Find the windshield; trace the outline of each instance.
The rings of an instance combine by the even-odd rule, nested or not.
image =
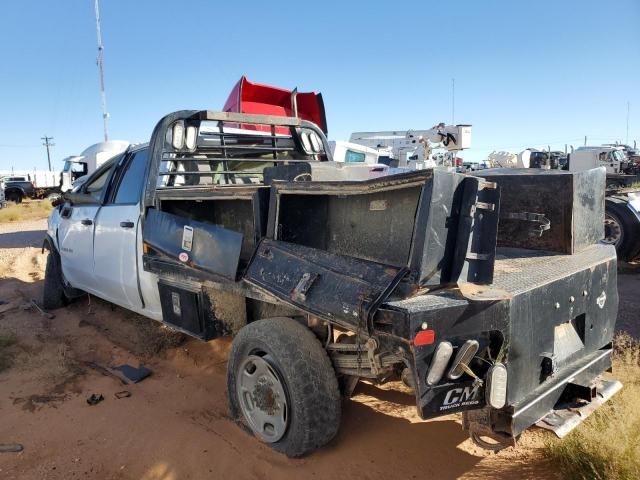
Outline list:
[[[611,156],[614,161],[620,162],[624,162],[625,160],[625,158],[623,152],[619,150],[618,150],[611,152]]]
[[[82,162],[75,162],[67,160],[64,165],[63,170],[63,172],[74,172],[86,174],[86,163]]]

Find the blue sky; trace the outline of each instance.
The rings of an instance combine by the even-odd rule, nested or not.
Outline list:
[[[319,2],[102,0],[101,8],[108,109],[110,113],[110,138],[146,142],[156,122],[166,113],[183,108],[220,109],[234,83],[245,73],[251,81],[323,92],[331,139],[347,139],[351,131],[428,128],[441,121],[451,122],[451,78],[456,78],[455,122],[474,124],[472,148],[463,155],[469,160],[483,159],[492,149],[518,151],[528,146],[564,148],[564,144],[581,145],[586,134],[590,144],[625,140],[627,101],[631,106],[629,141],[640,140],[640,0],[574,0],[418,2]],[[3,63],[0,74],[0,169],[46,168],[46,154],[39,137],[54,136],[53,163],[59,169],[61,159],[103,139],[96,55],[93,0],[23,0],[3,3],[0,19],[0,48]]]

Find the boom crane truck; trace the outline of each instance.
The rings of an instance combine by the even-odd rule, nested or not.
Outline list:
[[[358,145],[378,150],[377,162],[386,164],[392,167],[408,170],[418,170],[437,167],[455,168],[455,152],[469,148],[471,143],[471,125],[447,125],[440,123],[431,129],[423,130],[362,132],[352,132],[347,148],[357,151]],[[444,152],[433,154],[436,149],[444,150]],[[348,155],[343,161],[349,161]]]

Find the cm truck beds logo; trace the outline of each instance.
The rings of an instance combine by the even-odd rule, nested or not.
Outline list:
[[[476,405],[480,403],[479,398],[480,385],[472,385],[467,387],[455,388],[448,390],[440,407],[440,411],[444,411],[457,408]]]

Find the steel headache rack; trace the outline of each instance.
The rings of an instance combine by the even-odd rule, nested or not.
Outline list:
[[[282,165],[288,165],[288,175],[301,180],[310,175],[308,162],[332,160],[329,146],[324,134],[314,123],[296,118],[206,111],[181,111],[166,117],[157,128],[165,130],[164,141],[152,146],[154,158],[161,158],[158,166],[156,189],[244,185],[249,184],[262,185],[269,181],[278,170],[273,168]]]

